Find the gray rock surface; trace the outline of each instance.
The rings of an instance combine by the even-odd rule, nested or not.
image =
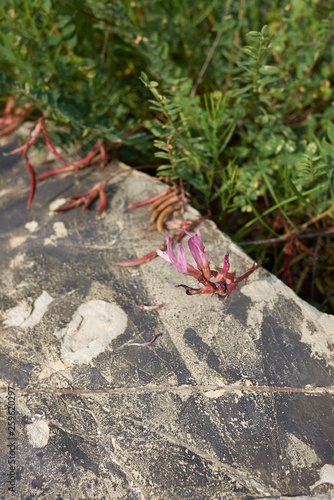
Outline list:
[[[224,302],[209,296],[188,296],[175,284],[197,285],[159,257],[139,267],[123,268],[113,265],[119,261],[140,257],[162,244],[163,235],[148,231],[147,208],[123,211],[130,202],[142,200],[162,190],[162,185],[144,174],[126,171],[107,187],[108,204],[106,213],[98,218],[95,209],[55,214],[50,210],[60,198],[86,191],[101,179],[101,172],[87,169],[78,174],[56,177],[39,184],[33,205],[26,211],[30,183],[23,161],[12,157],[1,157],[0,198],[1,215],[0,310],[2,322],[0,344],[1,449],[2,453],[0,498],[49,499],[196,499],[200,500],[274,498],[332,498],[334,483],[334,382],[334,317],[321,313],[299,299],[290,289],[263,269],[259,269]],[[231,264],[239,276],[253,264],[248,257],[208,220],[200,225],[209,258],[219,266],[229,248]],[[10,476],[10,444],[15,443],[15,494],[8,491]],[[39,173],[52,167],[47,157],[31,158]],[[15,397],[15,433],[10,435],[9,414]],[[148,347],[128,345],[147,341],[156,333],[164,334]],[[140,305],[167,304],[157,311],[140,310]],[[114,163],[105,167],[104,177],[120,166]],[[2,149],[9,152],[16,144],[6,142]],[[189,215],[195,219],[197,213],[189,208]]]

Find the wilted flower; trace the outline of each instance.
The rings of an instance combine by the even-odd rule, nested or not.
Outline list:
[[[196,234],[192,235],[186,231],[184,232],[189,236],[188,245],[191,253],[197,265],[198,271],[186,261],[186,254],[181,244],[179,244],[176,257],[172,248],[172,242],[168,235],[166,235],[167,245],[167,253],[157,249],[157,254],[165,260],[170,263],[181,273],[194,277],[203,286],[199,290],[182,284],[177,286],[185,288],[187,295],[204,294],[210,294],[222,299],[226,299],[241,281],[245,280],[245,284],[248,278],[262,263],[255,264],[244,274],[238,278],[229,272],[230,268],[229,257],[229,250],[225,255],[222,269],[212,265],[215,270],[210,269],[210,263],[198,228]]]
[[[188,241],[188,245],[191,253],[193,257],[196,262],[198,268],[203,274],[206,279],[211,279],[211,271],[209,266],[209,262],[207,254],[204,249],[205,248],[202,240],[199,227],[195,235],[191,235],[190,233],[185,230],[183,231],[190,237]]]
[[[225,255],[224,259],[223,268],[218,268],[219,270],[216,276],[215,277],[215,281],[218,282],[225,278],[230,268],[229,260],[229,256],[230,252],[228,251]]]
[[[157,254],[165,260],[173,265],[178,271],[178,272],[192,276],[197,279],[201,277],[201,272],[197,270],[191,265],[187,263],[186,254],[181,244],[179,244],[177,252],[177,259],[174,253],[172,247],[172,242],[169,236],[165,234],[167,242],[167,252],[162,252],[161,250],[157,250]]]

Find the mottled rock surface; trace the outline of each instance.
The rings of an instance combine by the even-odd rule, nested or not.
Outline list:
[[[112,163],[102,172],[88,169],[76,175],[56,177],[39,184],[33,205],[26,211],[30,183],[23,161],[12,157],[2,157],[0,184],[1,320],[0,352],[1,388],[1,498],[50,499],[189,499],[208,500],[300,497],[331,498],[334,486],[334,382],[334,317],[316,311],[265,270],[259,269],[224,302],[209,296],[187,296],[176,284],[196,285],[192,279],[179,274],[171,265],[158,258],[137,268],[115,267],[117,261],[140,257],[162,244],[163,235],[148,231],[147,208],[123,211],[130,202],[142,200],[164,188],[145,174],[126,171],[107,188],[108,204],[106,213],[99,218],[95,209],[55,214],[49,210],[57,199],[84,192],[120,166]],[[231,249],[230,263],[239,276],[251,266],[251,260],[209,221],[202,222],[200,228],[210,259],[221,266],[225,252]],[[15,493],[8,492],[10,473],[9,460],[15,437]],[[39,173],[52,167],[45,157],[33,159]],[[145,342],[158,333],[164,334],[147,348],[128,344]],[[10,434],[9,413],[15,407],[15,435]],[[142,311],[139,306],[165,303],[158,311]],[[16,144],[6,142],[1,150],[10,151]],[[189,214],[195,219],[197,214],[190,209]]]

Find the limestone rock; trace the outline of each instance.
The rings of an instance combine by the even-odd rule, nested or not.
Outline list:
[[[282,283],[263,269],[258,270],[225,301],[205,296],[188,296],[174,285],[181,283],[193,285],[192,279],[179,274],[172,266],[158,258],[136,268],[115,267],[116,262],[142,256],[163,243],[163,235],[148,231],[147,208],[123,211],[129,203],[147,198],[163,189],[162,185],[143,173],[127,171],[107,188],[108,202],[106,213],[99,218],[95,209],[56,214],[51,211],[67,196],[84,192],[120,166],[112,163],[102,172],[89,169],[74,175],[55,177],[39,184],[32,207],[26,210],[30,181],[23,162],[11,157],[2,157],[0,182],[1,232],[1,275],[0,279],[2,328],[0,342],[2,451],[2,498],[7,498],[9,465],[6,445],[11,437],[8,433],[8,385],[15,394],[16,480],[17,498],[64,498],[201,499],[308,498],[310,494],[326,500],[332,494],[330,481],[327,491],[316,491],[324,481],[324,470],[333,466],[334,440],[333,390],[334,344],[334,317],[319,312],[301,300]],[[250,267],[251,260],[209,220],[200,224],[209,257],[219,266],[229,249],[231,265],[240,274]],[[148,340],[157,333],[164,334],[148,347],[130,346]],[[144,311],[138,306],[162,304],[166,306],[156,311]],[[34,158],[38,173],[51,167]],[[9,152],[16,144],[6,144],[3,149]],[[190,208],[189,214],[196,219],[196,212]]]

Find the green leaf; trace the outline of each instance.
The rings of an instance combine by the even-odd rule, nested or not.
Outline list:
[[[72,50],[76,47],[78,41],[78,37],[76,33],[71,38],[66,41],[67,46]]]
[[[55,27],[59,29],[63,28],[63,27],[71,21],[72,17],[68,15],[62,15],[58,16],[54,24]]]
[[[61,42],[61,39],[59,35],[49,35],[44,38],[43,43],[46,47],[53,47],[57,45]]]
[[[328,122],[328,126],[327,131],[328,137],[332,144],[334,144],[334,125],[330,122]]]
[[[265,27],[264,25],[261,31],[262,35],[266,36],[266,38],[269,34],[269,28],[266,24]]]
[[[278,67],[272,66],[263,66],[259,71],[260,74],[267,75],[275,75],[280,73],[280,69]]]
[[[252,38],[257,39],[261,38],[261,33],[256,31],[251,31],[246,34],[246,35],[248,38]]]
[[[331,158],[334,159],[334,149],[323,137],[321,144],[321,146],[325,154],[326,155]]]
[[[61,34],[63,38],[64,40],[65,38],[65,40],[71,37],[76,30],[75,26],[72,24],[68,24],[61,30]]]

